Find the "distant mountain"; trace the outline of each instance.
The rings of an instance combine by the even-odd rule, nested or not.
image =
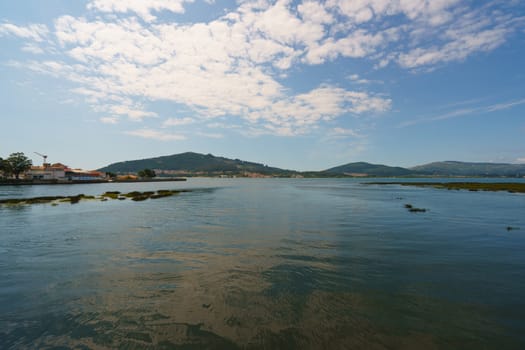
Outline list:
[[[410,168],[394,167],[384,165],[361,162],[350,163],[321,171],[300,172],[271,167],[258,163],[215,156],[211,154],[202,154],[190,152],[173,155],[114,163],[98,170],[105,172],[111,172],[119,174],[136,173],[145,169],[154,169],[160,175],[176,176],[207,175],[243,175],[247,173],[281,177],[285,177],[301,175],[305,177],[371,176],[376,177],[423,176],[443,176],[506,177],[525,177],[525,164],[485,163],[473,163],[453,161],[435,162]]]
[[[525,176],[525,164],[490,163],[477,163],[453,161],[444,161],[442,162],[435,162],[414,167],[410,169],[426,175],[443,176],[476,176],[497,177],[501,176],[510,177],[521,177]]]
[[[105,172],[122,173],[136,173],[144,169],[155,169],[160,175],[165,174],[230,174],[234,175],[246,172],[256,173],[265,175],[284,176],[290,176],[297,172],[267,166],[262,164],[234,159],[213,156],[212,154],[202,154],[191,152],[187,152],[179,154],[138,160],[125,161],[111,164],[98,170]]]
[[[384,165],[380,165],[363,162],[354,162],[332,168],[322,171],[322,173],[336,175],[368,176],[390,177],[391,176],[401,176],[416,175],[417,171],[411,170],[405,168],[399,167],[392,167]]]

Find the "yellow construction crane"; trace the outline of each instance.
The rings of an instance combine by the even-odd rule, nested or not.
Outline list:
[[[42,157],[43,157],[43,166],[45,167],[47,163],[46,162],[48,156],[40,153],[38,152],[33,152],[36,154]]]

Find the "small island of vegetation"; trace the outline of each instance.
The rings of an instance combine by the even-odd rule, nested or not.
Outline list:
[[[82,200],[95,200],[106,201],[110,199],[113,200],[123,200],[130,199],[134,201],[143,201],[149,199],[155,199],[173,196],[183,192],[189,192],[189,190],[159,190],[155,191],[145,191],[147,192],[134,191],[127,193],[122,193],[118,191],[108,191],[98,196],[80,194],[72,196],[46,196],[27,198],[12,198],[0,200],[0,205],[18,205],[41,204],[49,203],[53,205],[57,205],[61,203],[67,203],[74,204],[78,203]]]

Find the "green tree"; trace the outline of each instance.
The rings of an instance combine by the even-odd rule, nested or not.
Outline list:
[[[4,162],[4,168],[6,168],[8,172],[14,175],[16,179],[19,179],[19,175],[29,169],[32,165],[32,161],[26,157],[24,153],[20,152],[16,152],[11,154]]]
[[[156,174],[154,170],[149,169],[145,169],[138,172],[138,176],[142,178],[151,178],[156,177]]]
[[[4,176],[4,161],[2,157],[0,157],[0,178]]]

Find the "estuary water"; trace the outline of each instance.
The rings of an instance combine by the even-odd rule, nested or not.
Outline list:
[[[187,182],[0,187],[0,198],[87,194],[99,195],[106,191],[140,191],[162,189],[193,189],[172,197],[142,201],[82,201],[77,204],[0,206],[0,349],[420,349],[525,349],[525,195],[500,192],[471,192],[391,185],[364,185],[360,179],[206,179],[190,178]],[[409,213],[404,204],[427,209],[425,213]]]

